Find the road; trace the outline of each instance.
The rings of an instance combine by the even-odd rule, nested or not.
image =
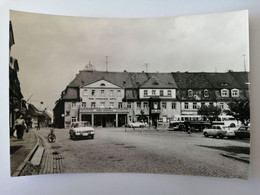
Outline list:
[[[147,173],[170,174],[177,174],[207,176],[231,178],[240,178],[245,179],[248,177],[249,165],[248,163],[225,157],[222,154],[226,148],[233,147],[250,147],[249,140],[235,140],[225,139],[205,138],[201,133],[194,133],[190,136],[184,132],[162,131],[135,129],[137,130],[129,129],[125,132],[125,128],[97,128],[94,140],[87,139],[85,140],[70,140],[67,129],[55,129],[55,134],[57,138],[56,143],[45,143],[45,147],[49,154],[59,154],[61,159],[63,159],[62,169],[64,173],[82,173],[105,172],[116,172]],[[45,141],[50,129],[42,129],[35,132]]]

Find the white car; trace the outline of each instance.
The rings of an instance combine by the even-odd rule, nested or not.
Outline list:
[[[226,135],[227,129],[228,127],[227,126],[217,125],[213,125],[212,128],[206,129],[203,130],[203,134],[205,137],[209,137],[210,136],[222,138]]]
[[[74,139],[79,138],[87,138],[94,139],[95,130],[94,129],[90,124],[88,121],[83,121],[85,122],[78,122],[72,123],[71,127],[69,131],[70,138],[74,140]]]
[[[128,126],[132,128],[142,128],[146,126],[147,124],[148,123],[140,122],[132,122],[131,124],[130,122]]]

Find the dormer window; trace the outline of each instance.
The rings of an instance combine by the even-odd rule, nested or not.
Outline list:
[[[239,90],[237,89],[232,89],[231,92],[231,96],[234,97],[239,97]]]
[[[204,91],[204,97],[209,97],[209,92],[206,88]]]
[[[229,90],[227,89],[222,89],[221,92],[221,97],[229,97]]]
[[[189,89],[188,92],[188,97],[193,97],[193,90]]]

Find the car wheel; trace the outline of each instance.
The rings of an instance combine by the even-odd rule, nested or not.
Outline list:
[[[91,134],[90,139],[94,139],[94,135],[92,135]]]
[[[209,136],[207,132],[205,132],[204,135],[206,137],[208,137]]]
[[[224,137],[223,134],[219,134],[218,137],[221,139]]]
[[[72,134],[72,139],[75,140],[76,138],[75,133]]]

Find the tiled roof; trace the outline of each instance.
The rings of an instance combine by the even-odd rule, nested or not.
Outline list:
[[[161,89],[166,88],[166,89],[173,88],[178,88],[174,85],[169,83],[166,83],[162,81],[157,77],[152,76],[151,78],[150,78],[145,82],[141,85],[140,84],[140,88],[157,88]]]
[[[76,99],[74,100],[79,99],[78,92],[79,89],[75,87],[68,87],[66,90],[66,92],[63,97],[64,100],[69,100]]]
[[[248,73],[242,72],[213,73],[196,72],[187,72],[165,73],[125,72],[114,72],[94,71],[90,71],[82,70],[76,76],[74,80],[68,85],[66,90],[62,99],[67,100],[78,100],[79,90],[78,92],[80,86],[87,85],[102,79],[122,87],[122,88],[126,88],[126,98],[130,100],[131,99],[138,99],[139,88],[179,88],[180,92],[177,91],[177,97],[181,99],[185,97],[188,101],[187,94],[187,90],[190,89],[194,90],[194,92],[199,93],[195,97],[199,100],[208,100],[213,98],[218,98],[219,94],[215,93],[220,89],[235,89],[248,88],[245,84],[248,79]],[[204,88],[209,90],[209,97],[204,97],[203,92]]]
[[[249,85],[248,85],[250,81],[249,74],[248,72],[230,72],[230,73],[235,79],[239,84],[241,87],[242,88],[248,89],[249,87]]]
[[[176,73],[172,73],[173,76],[179,88],[190,89],[208,89],[212,88],[211,84],[209,83],[207,79],[204,75],[205,75],[205,73],[201,73],[183,72],[178,72]]]
[[[212,87],[212,88],[219,89],[233,89],[238,88],[239,90],[240,86],[238,82],[237,82],[231,74],[232,73],[228,72],[226,73],[206,73],[204,74],[208,80]]]

